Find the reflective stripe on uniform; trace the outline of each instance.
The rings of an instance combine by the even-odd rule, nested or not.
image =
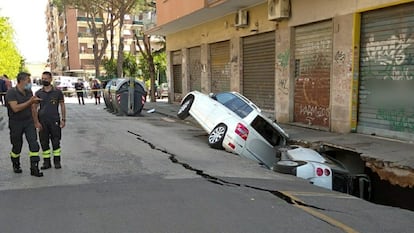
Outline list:
[[[19,158],[20,156],[20,154],[16,154],[12,152],[10,152],[11,159],[12,158]]]
[[[45,151],[44,150],[42,154],[43,158],[50,158],[51,156],[51,150],[49,149]]]
[[[55,150],[54,149],[53,154],[55,156],[60,156],[61,152],[61,149],[59,148]]]
[[[39,152],[29,152],[29,157],[39,156]]]

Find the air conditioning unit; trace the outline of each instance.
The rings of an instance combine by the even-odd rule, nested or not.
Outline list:
[[[236,14],[235,21],[234,27],[247,27],[248,25],[248,11],[246,10],[238,10]]]
[[[278,20],[288,18],[290,17],[290,1],[288,0],[268,0],[268,20]]]

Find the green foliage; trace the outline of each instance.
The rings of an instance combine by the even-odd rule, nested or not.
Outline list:
[[[106,75],[105,79],[109,79],[108,80],[116,77],[117,75],[117,63],[116,59],[104,59],[103,61],[103,65],[106,71]]]
[[[137,77],[138,75],[139,68],[136,60],[137,60],[135,56],[131,54],[126,54],[124,55],[123,68],[124,76],[127,77]]]
[[[0,75],[7,74],[9,78],[13,78],[17,76],[18,72],[23,68],[24,61],[18,51],[13,40],[13,34],[14,32],[7,18],[3,17],[0,17]]]
[[[138,76],[139,68],[138,63],[137,65],[136,57],[131,54],[125,54],[124,57],[123,68],[124,76],[127,77],[136,77]],[[103,62],[103,67],[105,68],[106,72],[106,76],[101,78],[104,80],[108,80],[117,77],[117,60],[115,59],[104,59]]]
[[[164,52],[156,52],[158,53],[153,53],[154,66],[155,66],[156,73],[159,73],[161,77],[165,77],[166,65],[166,53]],[[149,80],[150,76],[149,66],[147,60],[141,55],[139,55],[139,68],[142,72],[143,79],[146,81]],[[160,82],[166,82],[166,80],[160,80]]]

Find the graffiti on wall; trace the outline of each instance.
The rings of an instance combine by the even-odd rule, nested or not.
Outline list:
[[[334,59],[334,63],[335,67],[334,69],[336,74],[333,82],[333,87],[334,91],[333,98],[335,104],[348,104],[349,100],[349,93],[351,89],[352,71],[352,51],[351,49],[347,51],[338,50],[335,55]]]
[[[277,66],[278,70],[281,75],[278,75],[278,80],[277,85],[278,89],[282,94],[287,95],[288,95],[289,91],[288,88],[288,75],[286,75],[290,59],[290,51],[288,48],[287,50],[277,55]]]
[[[278,65],[283,68],[287,68],[287,67],[289,63],[290,55],[290,51],[288,48],[285,52],[281,53],[280,52],[277,56]]]

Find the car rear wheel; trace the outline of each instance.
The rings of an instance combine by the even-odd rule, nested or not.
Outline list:
[[[295,168],[306,164],[306,162],[304,161],[283,160],[282,160],[281,160],[277,162],[273,168],[273,171],[285,174],[297,175],[295,173]]]
[[[227,130],[227,126],[223,124],[219,124],[221,125],[216,126],[210,133],[208,137],[208,143],[210,147],[217,149],[223,149],[223,148],[222,144]]]
[[[189,111],[194,100],[194,97],[192,96],[188,96],[183,102],[180,107],[177,114],[178,117],[183,120],[189,116]]]

